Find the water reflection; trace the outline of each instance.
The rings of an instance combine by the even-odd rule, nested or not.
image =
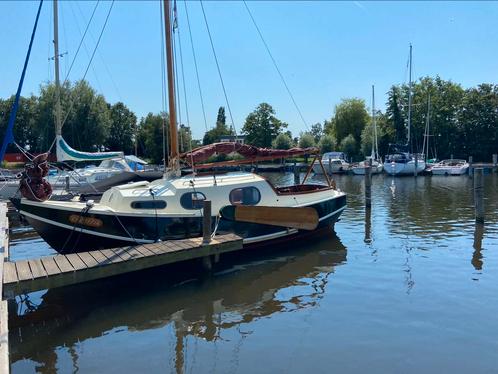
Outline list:
[[[475,269],[479,271],[482,270],[483,263],[482,259],[483,257],[481,253],[482,247],[482,243],[484,231],[484,224],[480,223],[475,223],[474,239],[473,246],[474,250],[471,262]]]
[[[287,313],[306,308],[314,308],[323,296],[336,266],[346,261],[346,250],[337,236],[328,234],[319,238],[312,247],[299,244],[291,250],[282,251],[279,255],[269,256],[246,254],[242,261],[229,260],[213,277],[202,281],[174,276],[166,280],[160,278],[162,273],[157,269],[140,276],[122,277],[118,280],[94,282],[90,284],[50,290],[42,296],[40,305],[34,310],[27,310],[22,315],[11,309],[10,333],[12,362],[27,359],[35,361],[39,372],[52,373],[57,371],[59,357],[58,350],[62,347],[67,347],[73,368],[78,368],[78,342],[101,336],[117,328],[125,328],[132,332],[161,328],[168,326],[173,328],[175,335],[175,366],[178,373],[185,367],[185,341],[189,336],[213,343],[221,339],[224,329],[238,328],[241,338],[251,333],[250,327],[245,332],[243,326],[250,326],[254,320],[279,313]]]

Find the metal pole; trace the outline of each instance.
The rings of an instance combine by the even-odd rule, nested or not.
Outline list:
[[[475,219],[477,223],[484,223],[484,213],[483,190],[483,168],[476,168],[474,171],[474,193],[475,215]]]
[[[409,54],[409,93],[408,102],[408,128],[407,139],[409,150],[409,152],[412,152],[411,145],[411,116],[412,94],[412,46],[410,43]]]

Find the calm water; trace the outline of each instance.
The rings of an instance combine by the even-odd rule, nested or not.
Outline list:
[[[373,176],[373,206],[369,213],[363,207],[363,177],[336,176],[338,187],[348,193],[348,207],[330,235],[306,243],[296,241],[286,247],[264,249],[255,253],[226,257],[213,276],[204,276],[190,268],[169,268],[62,289],[33,293],[10,308],[12,372],[107,373],[173,372],[192,373],[319,373],[341,372],[395,373],[444,372],[484,373],[498,372],[498,177],[487,175],[485,179],[486,224],[484,229],[475,226],[472,193],[472,181],[465,177],[428,177],[392,179],[386,176]],[[52,253],[43,241],[19,229],[11,248],[12,259]],[[293,179],[291,175],[269,174],[276,183],[284,184]]]

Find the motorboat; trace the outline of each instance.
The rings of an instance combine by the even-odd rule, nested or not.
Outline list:
[[[327,152],[322,155],[321,163],[323,164],[323,169],[319,163],[315,163],[313,167],[313,171],[317,174],[323,174],[325,169],[326,174],[343,173],[347,172],[350,168],[350,164],[345,160],[346,156],[343,152]]]
[[[366,160],[352,166],[351,168],[354,174],[357,175],[365,175],[365,172],[367,167],[370,162],[370,160]],[[374,174],[378,174],[383,172],[384,166],[382,162],[376,160],[372,160],[371,163],[371,173]]]
[[[467,161],[462,159],[446,159],[448,160],[443,160],[433,165],[429,170],[433,175],[462,175],[468,172],[469,165]]]

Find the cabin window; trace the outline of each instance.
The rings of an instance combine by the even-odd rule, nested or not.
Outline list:
[[[166,208],[167,205],[165,201],[161,200],[149,200],[145,201],[133,201],[131,204],[131,208],[136,209],[162,209]]]
[[[190,193],[185,193],[181,196],[180,201],[181,206],[185,209],[192,210],[202,209],[203,207],[203,201],[206,200],[206,196],[203,193],[199,192],[188,192]]]
[[[231,191],[229,197],[230,203],[233,205],[254,205],[258,204],[261,198],[260,192],[257,188],[253,187],[246,187],[242,188],[238,188]]]

